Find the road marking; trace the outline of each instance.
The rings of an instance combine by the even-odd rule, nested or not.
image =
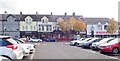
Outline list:
[[[74,48],[80,49],[84,51],[90,52],[96,54],[97,54],[110,58],[115,59],[119,59],[117,57],[113,57],[102,54],[98,53],[100,52],[92,51],[93,50],[82,49],[81,47],[71,46]]]

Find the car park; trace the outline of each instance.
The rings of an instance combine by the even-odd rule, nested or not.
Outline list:
[[[30,38],[29,42],[42,42],[42,39],[32,38]]]
[[[19,45],[20,43],[21,48],[22,46],[24,56],[28,56],[30,53],[30,46],[29,46],[26,44],[22,42],[18,39],[13,38],[15,39],[14,40],[18,42]]]
[[[78,41],[77,44],[78,47],[81,47],[83,43],[88,41],[92,39],[93,38],[87,38],[82,41]]]
[[[89,47],[93,50],[99,50],[99,48],[98,47],[102,44],[104,44],[114,39],[115,38],[104,38],[98,42],[93,43],[92,46]]]
[[[89,47],[93,44],[91,43],[98,42],[102,39],[100,38],[92,38],[91,40],[87,41],[82,44],[82,47],[87,48],[91,48]]]
[[[108,42],[109,43],[101,44],[99,47],[99,52],[103,53],[107,52],[108,53],[118,54],[120,51],[120,39],[119,41],[117,37],[116,39],[113,40]]]
[[[81,38],[78,40],[74,40],[70,42],[71,47],[72,46],[76,46],[78,41],[82,41],[86,38]]]
[[[0,41],[2,42],[0,44],[1,44],[1,47],[0,48],[1,48],[1,52],[0,52],[0,55],[5,56],[5,57],[9,57],[10,59],[22,59],[23,58],[23,51],[20,45],[14,40],[10,36],[0,36]],[[15,53],[13,54],[14,56],[11,56],[12,55],[12,53]],[[5,50],[8,49],[8,50]],[[10,50],[11,50],[11,51]],[[4,53],[3,53],[4,52]],[[10,53],[11,53],[11,54]],[[15,57],[14,57],[15,56]]]

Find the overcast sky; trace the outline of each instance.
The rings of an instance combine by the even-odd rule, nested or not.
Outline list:
[[[8,14],[19,14],[20,10],[21,12],[22,10],[23,14],[35,14],[36,10],[39,14],[51,14],[49,13],[53,12],[53,15],[64,15],[64,14],[66,11],[68,15],[72,15],[72,14],[74,11],[76,15],[83,15],[83,17],[102,17],[115,18],[117,21],[118,17],[118,1],[120,1],[120,0],[0,0],[0,14],[3,14],[5,10],[6,12],[7,10]]]

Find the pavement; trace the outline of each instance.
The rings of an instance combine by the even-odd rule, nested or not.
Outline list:
[[[116,56],[117,55],[114,56],[106,55],[98,53],[100,52],[89,50],[91,49],[85,49],[78,47],[74,46],[70,46],[69,43],[70,42],[42,42],[38,43],[33,43],[36,44],[36,49],[34,53],[27,57],[24,57],[24,59],[118,59],[120,55]]]

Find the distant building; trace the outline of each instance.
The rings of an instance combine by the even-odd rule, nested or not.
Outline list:
[[[87,24],[87,36],[90,37],[91,37],[92,32],[91,34],[92,30],[94,33],[94,37],[109,37],[111,34],[107,32],[106,27],[107,29],[108,21],[111,19],[107,18],[85,18],[85,20]],[[115,36],[119,35],[118,34],[118,32],[112,34]]]
[[[10,14],[4,13],[6,14],[0,14],[0,35],[5,35],[15,37],[19,37],[17,38],[25,36],[26,37],[34,37],[39,38],[50,37],[61,38],[66,36],[68,34],[65,34],[65,33],[61,31],[60,26],[59,27],[58,22],[61,22],[59,21],[70,19],[68,18],[73,17],[77,19],[83,19],[83,20],[87,25],[87,29],[85,31],[81,31],[76,34],[81,34],[83,35],[81,36],[87,37],[91,37],[93,33],[94,37],[107,37],[111,34],[109,33],[108,33],[106,29],[108,24],[109,18],[88,18],[84,17],[81,15],[75,15],[75,13],[74,13],[71,15],[67,15],[67,13],[66,13],[63,15],[53,15],[53,13],[49,14],[51,15],[38,14],[38,12],[35,13],[37,14],[22,14],[22,12],[19,13],[21,14]],[[75,33],[76,35],[75,31],[74,30],[70,33],[74,35]],[[118,35],[118,32],[117,32],[112,35],[116,36]]]
[[[37,19],[36,15],[22,15],[20,19],[20,37],[24,37],[22,36],[29,37],[34,37],[32,36],[37,37]]]
[[[3,35],[10,36],[12,36],[14,38],[19,38],[20,37],[19,24],[19,20],[16,14],[15,16],[11,14],[4,14],[3,16],[2,14],[3,27],[2,25],[3,29]]]

